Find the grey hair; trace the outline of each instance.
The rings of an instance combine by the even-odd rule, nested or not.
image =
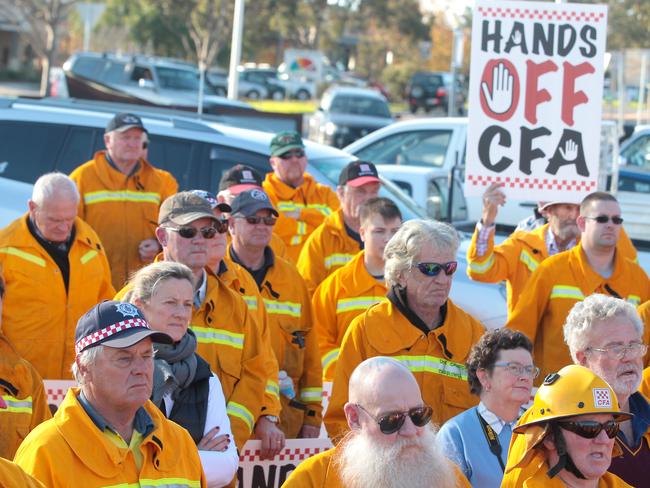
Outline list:
[[[587,349],[590,331],[595,324],[615,318],[625,318],[631,322],[641,338],[644,331],[644,324],[633,305],[621,299],[601,294],[592,294],[574,305],[570,311],[563,327],[564,339],[569,349],[573,362],[578,363],[576,353]]]
[[[78,361],[84,368],[88,368],[93,365],[104,348],[102,344],[88,348],[79,353],[76,360],[71,364],[71,371],[74,378],[79,385],[83,385],[84,383],[83,376],[77,363]]]
[[[46,200],[53,198],[67,198],[78,203],[80,199],[79,192],[75,183],[65,174],[58,172],[51,172],[45,174],[38,178],[34,185],[31,200],[38,206],[42,206]]]
[[[158,284],[169,279],[177,279],[186,280],[193,285],[194,277],[190,268],[183,264],[170,261],[160,261],[148,265],[135,272],[131,277],[130,282],[131,288],[124,299],[132,303],[139,299],[144,302],[148,302],[153,294],[155,289]]]
[[[451,225],[433,220],[420,220],[416,219],[405,222],[388,242],[384,250],[385,270],[385,281],[390,286],[397,285],[402,273],[413,267],[414,262],[422,248],[427,244],[433,245],[436,250],[441,252],[448,251],[455,256],[460,244],[458,233]]]

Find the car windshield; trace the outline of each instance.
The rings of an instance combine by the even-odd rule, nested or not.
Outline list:
[[[378,196],[389,198],[395,202],[399,208],[404,220],[417,219],[424,219],[428,218],[425,211],[420,207],[413,200],[390,181],[380,176],[383,182]],[[315,158],[308,158],[310,164],[320,172],[335,185],[337,185],[339,175],[343,167],[356,158],[351,157]]]
[[[389,108],[386,102],[375,98],[360,96],[339,95],[334,97],[328,110],[332,113],[351,114],[390,118],[391,117]]]
[[[172,68],[156,67],[156,71],[162,88],[176,90],[185,90],[198,92],[199,87],[198,71]]]

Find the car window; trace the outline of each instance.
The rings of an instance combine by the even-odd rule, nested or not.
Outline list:
[[[423,130],[393,134],[375,142],[360,150],[356,154],[359,159],[371,161],[377,164],[398,164],[414,166],[440,167],[444,165],[448,148],[453,132],[449,130],[439,130],[433,131]]]
[[[82,76],[93,79],[97,79],[101,74],[104,68],[105,61],[103,59],[95,58],[82,57],[78,57],[74,62],[72,68],[73,72]]]
[[[0,177],[31,183],[35,182],[38,177],[53,170],[56,157],[59,152],[68,127],[64,125],[11,121],[2,121],[0,125]]]
[[[198,73],[191,70],[161,67],[156,67],[155,69],[158,76],[161,88],[179,90],[183,90],[198,91],[199,87]]]
[[[433,218],[440,220],[447,220],[448,212],[449,191],[448,179],[443,177],[435,178],[430,182],[427,200],[427,213]],[[452,198],[452,222],[463,221],[468,219],[467,206],[463,193],[462,180],[454,179],[454,188]]]
[[[193,173],[190,183],[191,187],[200,189],[209,190],[216,193],[218,190],[218,185],[223,172],[238,164],[245,164],[254,168],[263,175],[270,171],[270,166],[267,155],[236,148],[213,144],[204,144],[200,158],[201,164],[197,171]]]
[[[354,96],[340,95],[334,97],[329,108],[330,112],[335,113],[384,117],[390,117],[390,111],[386,102],[375,98],[360,96]]]
[[[621,152],[622,156],[626,159],[628,165],[644,168],[650,168],[650,135],[646,135],[639,137],[628,146]]]
[[[148,159],[155,167],[163,169],[173,174],[177,180],[181,189],[189,189],[193,161],[195,161],[199,158],[201,142],[190,140],[150,134],[150,139],[148,155]]]
[[[91,159],[96,151],[104,149],[103,134],[104,128],[93,128],[87,127],[73,126],[68,129],[67,137],[64,140],[62,149],[56,162],[56,169],[66,174],[69,174],[80,165]]]

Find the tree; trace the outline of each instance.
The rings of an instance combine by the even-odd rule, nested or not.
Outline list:
[[[49,92],[50,87],[49,78],[50,69],[58,48],[59,28],[68,15],[77,0],[13,0],[15,9],[9,11],[14,13],[16,22],[26,22],[30,28],[26,33],[34,50],[40,58],[41,64],[41,77],[40,90],[41,96],[46,96]]]

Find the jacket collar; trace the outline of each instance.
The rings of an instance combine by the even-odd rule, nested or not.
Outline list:
[[[346,275],[346,279],[342,281],[341,285],[344,289],[348,289],[348,283],[350,284],[349,289],[354,291],[357,294],[362,294],[377,287],[381,287],[385,289],[385,284],[374,278],[366,269],[364,261],[365,251],[359,251],[345,267],[349,271]]]
[[[21,248],[33,248],[42,250],[45,255],[46,253],[29,230],[26,220],[30,218],[28,212],[21,217],[17,219],[4,229],[2,233],[6,239],[0,239],[0,246],[5,245]],[[90,228],[77,216],[74,223],[75,235],[69,247],[70,250],[76,244],[86,246],[99,250],[101,247],[95,235],[91,235]]]
[[[303,184],[296,188],[290,186],[283,182],[276,176],[274,172],[269,172],[266,176],[265,182],[272,186],[277,197],[281,200],[291,200],[297,193],[301,192],[304,194],[309,193],[310,189],[316,183],[312,176],[307,173],[304,174],[304,179]]]
[[[598,274],[590,265],[580,242],[573,249],[569,250],[569,266],[576,281],[580,284],[583,294],[587,295],[591,294],[601,285],[609,287],[607,283],[619,280],[623,275],[628,266],[627,260],[620,257],[616,251],[614,255],[614,266],[612,274],[609,278],[605,278]],[[614,289],[607,289],[609,294],[616,297],[625,299],[627,297],[619,295],[618,291]]]
[[[130,175],[126,175],[121,172],[115,167],[109,163],[106,156],[108,151],[102,150],[95,153],[94,157],[96,172],[99,179],[103,186],[107,188],[112,188],[116,184],[121,184],[125,181],[136,176],[140,176],[145,172],[151,171],[153,168],[150,163],[143,159],[139,159],[137,166]]]

